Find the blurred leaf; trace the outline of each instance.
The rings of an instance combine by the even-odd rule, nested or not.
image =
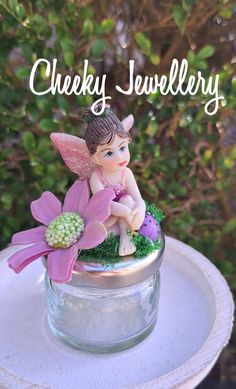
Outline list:
[[[44,137],[39,140],[37,148],[37,152],[39,155],[45,152],[45,150],[49,149],[49,147],[51,144],[50,138],[47,136],[46,138]]]
[[[195,53],[192,51],[188,51],[187,55],[187,59],[190,65],[194,64],[195,58]]]
[[[37,96],[37,99],[35,100],[36,104],[41,111],[43,111],[44,114],[49,111],[52,109],[50,109],[51,103],[48,97],[42,96]]]
[[[15,0],[9,0],[8,3],[9,7],[16,16],[21,20],[24,18],[25,14],[25,10],[23,4],[19,3],[19,1]]]
[[[88,19],[84,21],[82,31],[82,35],[87,39],[93,32],[93,24],[91,20]]]
[[[205,59],[210,57],[214,54],[215,50],[213,46],[209,45],[208,45],[204,47],[196,54],[198,55],[196,55],[198,59]]]
[[[185,18],[186,18],[184,10],[178,5],[174,5],[173,8],[172,12],[172,16],[175,22],[180,30],[182,34],[185,28]]]
[[[63,48],[64,52],[72,52],[73,50],[73,45],[72,40],[67,37],[63,38],[65,39],[60,40],[61,47]]]
[[[236,159],[236,147],[233,147],[230,153],[230,157],[233,159]]]
[[[148,134],[150,136],[154,136],[156,134],[158,127],[157,122],[155,121],[150,121],[148,126],[145,131],[147,135]]]
[[[105,43],[103,39],[96,39],[94,43],[93,44],[92,48],[92,52],[94,56],[95,57],[99,57],[103,54],[105,47]]]
[[[236,218],[233,218],[228,221],[227,222],[224,227],[224,232],[229,233],[236,231]]]
[[[112,19],[104,19],[101,24],[102,31],[103,33],[107,33],[111,31],[114,28],[115,24],[114,20]]]
[[[39,126],[42,130],[49,131],[55,130],[59,128],[58,127],[57,123],[56,123],[51,119],[45,119],[47,118],[40,120]]]
[[[197,58],[194,60],[194,66],[198,69],[204,70],[207,69],[207,63],[203,60],[201,60]]]
[[[151,54],[150,56],[150,60],[152,64],[157,65],[160,63],[160,57],[159,55]]]
[[[226,157],[224,160],[224,166],[228,169],[230,169],[234,167],[234,160],[229,157]]]
[[[54,25],[59,23],[60,22],[60,18],[58,16],[55,12],[56,11],[53,11],[49,13],[48,18],[50,24],[54,24]]]
[[[30,103],[26,105],[26,111],[28,114],[30,118],[33,122],[37,121],[39,117],[39,111],[34,103]]]
[[[20,67],[18,68],[17,68],[15,72],[16,76],[20,79],[29,79],[30,73],[31,70],[24,67]]]
[[[192,6],[191,2],[188,0],[182,0],[182,6],[184,10],[187,14],[189,14]]]
[[[58,104],[61,110],[64,115],[68,112],[68,103],[66,99],[62,95],[58,95],[57,100],[58,100]]]
[[[74,56],[73,52],[64,52],[64,57],[66,65],[70,68],[73,66],[74,62]]]
[[[30,152],[34,149],[36,145],[36,141],[34,136],[32,132],[26,131],[23,134],[23,143],[24,147],[27,152]]]
[[[92,18],[93,14],[93,12],[91,8],[87,7],[81,7],[80,10],[80,14],[83,18],[90,19]]]
[[[8,3],[11,10],[15,13],[16,11],[16,9],[19,3],[18,4],[18,0],[8,0]]]
[[[51,177],[50,176],[42,178],[41,182],[42,190],[47,190],[51,188],[52,186],[53,188],[54,182],[54,177]]]
[[[210,160],[212,158],[213,154],[212,150],[210,149],[209,149],[205,151],[204,154],[204,159],[206,160]]]
[[[39,14],[30,14],[32,15],[28,15],[27,21],[27,25],[33,29],[37,29],[39,33],[40,32],[43,32],[47,25],[44,18]]]
[[[232,17],[233,11],[232,9],[224,7],[224,8],[221,9],[219,13],[219,17],[220,16],[225,19],[228,19]]]
[[[77,4],[75,2],[69,1],[67,3],[67,8],[69,12],[69,14],[72,13],[73,15],[77,13],[78,9]]]
[[[145,36],[142,32],[136,32],[134,36],[137,44],[142,51],[147,55],[149,55],[151,52],[151,42],[149,38]]]
[[[16,13],[20,20],[22,20],[24,18],[25,14],[25,10],[23,4],[19,3],[16,7]]]
[[[20,44],[20,48],[21,48],[26,59],[31,63],[32,61],[32,54],[33,56],[32,47],[27,43],[25,42]]]
[[[3,207],[5,210],[9,210],[11,208],[13,200],[12,194],[10,193],[3,193],[5,194],[1,195],[1,201],[3,205]]]

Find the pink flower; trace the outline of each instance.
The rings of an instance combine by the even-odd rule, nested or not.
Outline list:
[[[12,244],[30,244],[32,245],[15,252],[8,260],[10,266],[17,274],[33,261],[44,255],[48,255],[47,260],[47,266],[49,275],[52,280],[59,283],[69,282],[72,277],[72,272],[79,250],[94,248],[105,240],[107,233],[106,229],[102,223],[110,216],[110,204],[114,196],[114,191],[108,188],[98,192],[89,199],[89,189],[87,181],[81,181],[77,180],[72,186],[66,194],[63,206],[54,194],[48,191],[44,192],[41,197],[31,203],[31,211],[33,218],[45,225],[14,234],[12,238]],[[61,220],[60,228],[66,228],[70,238],[66,237],[67,241],[56,243],[58,231],[54,227],[56,218],[57,227]],[[74,232],[74,227],[69,224],[65,224],[67,217],[78,218],[80,222],[76,224],[76,229],[80,228],[79,236],[75,237]],[[77,222],[73,218],[73,223]]]

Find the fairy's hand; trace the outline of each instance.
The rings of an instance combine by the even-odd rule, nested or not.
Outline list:
[[[143,199],[135,204],[135,207],[131,213],[131,217],[133,218],[132,223],[132,229],[134,230],[138,230],[141,226],[143,222],[145,217],[145,213],[146,209]]]
[[[125,217],[126,220],[130,229],[133,230],[134,230],[133,223],[134,225],[134,218],[132,214],[131,213],[130,211]]]

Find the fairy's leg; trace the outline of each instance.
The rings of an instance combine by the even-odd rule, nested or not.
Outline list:
[[[118,219],[120,230],[120,238],[119,255],[122,256],[130,255],[134,253],[136,249],[135,245],[134,244],[131,239],[131,236],[127,234],[127,228],[131,228],[130,227],[125,218],[120,218]],[[131,196],[127,195],[121,198],[119,202],[127,206],[132,210],[134,206],[134,201]]]
[[[120,235],[120,229],[119,224],[117,221],[115,224],[110,227],[107,227],[107,232],[109,236],[111,234],[116,235]]]
[[[112,216],[110,216],[105,220],[104,225],[106,228],[110,228],[111,227],[115,224],[117,223],[118,217],[116,216],[110,215]]]

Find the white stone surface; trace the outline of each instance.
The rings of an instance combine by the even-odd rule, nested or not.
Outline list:
[[[151,388],[166,389],[175,388],[190,389],[195,387],[208,373],[216,361],[223,348],[227,343],[232,329],[233,311],[233,303],[232,296],[224,279],[214,265],[198,252],[179,241],[167,237],[166,253],[161,270],[161,293],[158,323],[150,336],[138,345],[128,350],[112,354],[96,355],[82,352],[65,345],[51,335],[48,330],[45,316],[44,269],[40,261],[36,261],[18,275],[8,268],[6,261],[9,249],[2,252],[0,266],[0,383],[3,388],[16,389],[42,388],[59,389],[122,389],[126,388],[146,389]]]

